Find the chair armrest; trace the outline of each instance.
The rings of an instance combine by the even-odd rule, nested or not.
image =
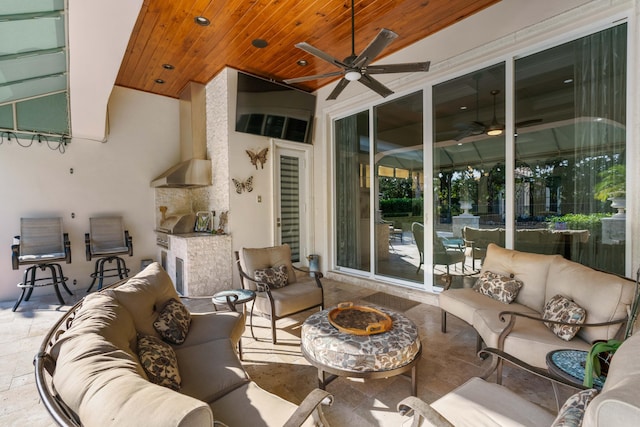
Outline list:
[[[316,425],[327,426],[329,425],[325,419],[320,405],[325,405],[330,406],[333,402],[333,396],[324,390],[314,389],[309,393],[284,425],[284,427],[294,427],[301,426],[311,415],[314,419]]]
[[[85,251],[86,259],[87,261],[91,261],[92,257],[90,245],[90,235],[89,233],[85,233]]]
[[[128,230],[125,230],[124,232],[125,238],[125,242],[128,249],[128,254],[129,256],[133,256],[133,249],[132,238],[129,234]]]
[[[321,272],[314,272],[313,271],[316,284],[319,288],[323,288],[320,280],[323,276]],[[294,265],[292,265],[294,270],[306,273],[307,275],[311,273],[312,272],[308,269],[297,267]]]
[[[256,292],[266,292],[269,296],[271,299],[271,294],[269,284],[265,282],[261,282],[253,278],[252,278],[243,271],[239,270],[242,279],[246,279],[256,284]]]
[[[69,238],[68,233],[63,233],[64,248],[65,254],[65,261],[68,265],[72,262],[71,253],[71,246]]]
[[[11,246],[12,256],[12,269],[16,271],[19,267],[19,251],[20,245],[18,244],[14,244]],[[19,240],[21,236],[14,236],[14,239]]]
[[[431,425],[438,427],[453,427],[453,424],[450,422],[434,409],[430,405],[418,398],[413,396],[409,396],[398,403],[397,410],[403,415],[411,416],[413,413],[413,421],[412,426],[415,427],[421,425],[421,419],[425,419]]]
[[[551,373],[547,370],[535,367],[500,350],[495,348],[486,348],[477,353],[480,356],[485,354],[487,355],[491,355],[494,359],[492,366],[496,364],[497,359],[502,359],[528,372],[540,377],[562,385],[581,390],[590,388],[567,380]],[[490,367],[480,377],[486,380],[491,374],[495,370]]]

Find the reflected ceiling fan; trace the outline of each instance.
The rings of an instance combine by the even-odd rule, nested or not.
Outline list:
[[[342,75],[343,77],[326,100],[335,100],[351,81],[358,81],[383,97],[386,97],[395,93],[370,75],[373,74],[400,73],[429,71],[430,62],[407,63],[369,66],[389,43],[399,36],[395,32],[383,28],[376,37],[359,56],[355,54],[355,31],[354,0],[351,1],[351,20],[352,50],[351,55],[341,61],[305,42],[297,43],[296,47],[336,66],[342,70],[323,74],[287,79],[283,81],[288,84]]]

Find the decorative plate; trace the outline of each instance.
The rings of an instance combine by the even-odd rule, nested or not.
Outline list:
[[[339,305],[328,313],[328,321],[341,332],[356,335],[370,335],[382,333],[391,329],[392,325],[392,319],[386,314],[372,307],[355,305],[351,302],[345,302],[337,304]]]

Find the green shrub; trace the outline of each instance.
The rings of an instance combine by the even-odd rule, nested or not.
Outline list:
[[[556,224],[561,223],[566,223],[568,229],[579,230],[585,229],[592,230],[599,229],[601,225],[601,219],[612,216],[610,213],[595,213],[593,214],[567,214],[555,217],[548,217],[545,221],[549,223],[549,228],[556,228]]]

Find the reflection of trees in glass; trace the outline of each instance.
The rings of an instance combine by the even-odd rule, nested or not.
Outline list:
[[[594,197],[598,200],[605,202],[610,198],[617,197],[626,197],[626,170],[625,165],[616,164],[606,170],[599,173],[598,175],[601,180],[596,184]]]
[[[412,177],[406,178],[379,177],[379,189],[380,199],[403,198],[413,198],[413,182]]]

